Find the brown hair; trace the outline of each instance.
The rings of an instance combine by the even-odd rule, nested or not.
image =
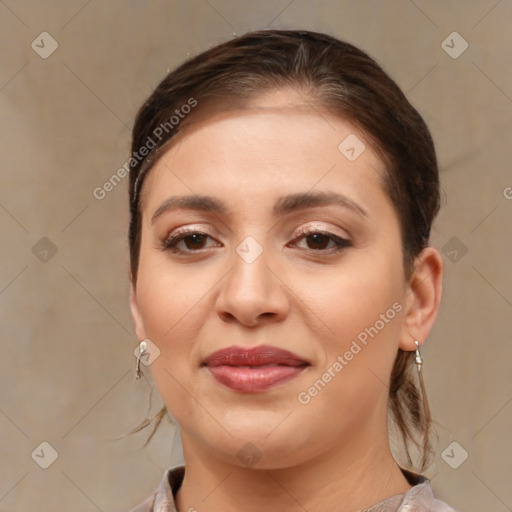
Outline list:
[[[219,101],[227,107],[235,102],[245,103],[264,92],[290,86],[301,93],[307,102],[313,99],[329,111],[344,118],[360,129],[385,164],[384,188],[395,208],[400,221],[402,239],[404,271],[407,279],[411,278],[415,258],[428,243],[432,223],[440,207],[439,177],[434,143],[425,122],[397,85],[371,57],[353,45],[325,34],[301,30],[264,30],[245,34],[210,49],[185,62],[166,76],[138,111],[132,133],[132,155],[130,159],[130,214],[129,239],[131,280],[136,285],[141,233],[141,191],[145,176],[169,145],[169,141],[208,106]],[[393,367],[389,392],[389,408],[402,438],[408,463],[413,466],[409,449],[411,445],[421,451],[420,469],[426,469],[432,452],[431,439],[431,418],[421,375],[418,386],[411,369],[414,365],[414,352],[406,352],[399,349]],[[165,406],[152,418],[157,420],[149,441],[166,412]],[[148,424],[146,420],[132,432],[139,430]]]

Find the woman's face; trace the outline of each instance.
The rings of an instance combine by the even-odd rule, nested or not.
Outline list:
[[[410,342],[403,313],[410,294],[404,275],[399,219],[382,187],[383,165],[362,134],[344,120],[305,105],[290,92],[282,91],[265,95],[244,109],[220,114],[190,125],[150,172],[144,185],[142,233],[136,290],[132,294],[132,305],[138,339],[149,339],[161,351],[150,367],[157,389],[181,429],[184,451],[199,450],[240,466],[259,459],[258,467],[268,469],[296,465],[321,454],[357,449],[387,439],[386,416],[390,374],[398,348]],[[268,349],[269,358],[244,359],[244,350],[264,346],[293,353],[295,360]],[[211,201],[189,201],[189,208],[169,200],[208,195]],[[239,355],[209,358],[214,352],[230,348]]]

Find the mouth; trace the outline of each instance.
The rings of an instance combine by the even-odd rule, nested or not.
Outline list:
[[[250,393],[262,392],[270,389],[297,376],[311,364],[299,356],[288,351],[269,346],[261,346],[248,349],[241,347],[233,346],[215,352],[206,358],[202,365],[207,368],[219,383],[235,391]]]

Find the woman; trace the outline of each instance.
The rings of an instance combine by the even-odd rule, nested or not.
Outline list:
[[[427,468],[431,452],[429,411],[423,387],[420,348],[427,338],[438,313],[442,284],[442,256],[428,244],[432,222],[439,209],[439,181],[435,149],[427,126],[394,82],[362,50],[326,35],[304,31],[270,31],[248,33],[204,52],[170,72],[140,109],[133,131],[130,183],[131,305],[139,347],[136,372],[140,376],[141,361],[148,365],[165,407],[157,417],[158,423],[168,410],[180,427],[185,465],[168,469],[155,492],[133,511],[220,511],[447,511],[454,510],[433,497],[428,480],[415,471],[411,451],[420,454],[419,471]],[[398,464],[390,448],[388,412],[393,420],[389,426],[402,436],[405,462]]]

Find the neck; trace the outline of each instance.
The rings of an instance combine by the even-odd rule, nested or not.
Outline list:
[[[350,444],[333,448],[328,452],[288,468],[266,469],[246,468],[220,460],[200,449],[182,433],[183,448],[186,464],[184,481],[176,497],[177,512],[199,511],[204,512],[258,512],[265,510],[324,512],[335,510],[339,512],[353,512],[365,509],[393,495],[404,493],[411,487],[401,472],[390,451],[388,437],[361,445],[352,438]],[[357,449],[357,446],[365,446],[364,450]]]

